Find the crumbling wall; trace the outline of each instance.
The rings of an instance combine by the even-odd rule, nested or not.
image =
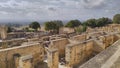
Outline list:
[[[6,40],[2,40],[0,43],[0,46],[4,48],[12,47],[16,46],[20,46],[23,42],[27,42],[27,39],[23,38],[19,38],[17,39]]]
[[[7,36],[8,39],[17,38],[21,38],[25,37],[26,33],[25,35],[25,32],[10,32],[12,33],[8,33]]]
[[[66,38],[61,38],[63,39],[52,40],[50,45],[49,48],[52,49],[56,49],[54,48],[58,49],[59,55],[61,57],[65,56],[65,49],[66,45],[70,43],[68,39]]]
[[[105,48],[105,47],[102,41],[94,40],[93,50],[96,55],[97,52],[97,54],[106,49]]]
[[[83,64],[83,65],[79,67],[77,68],[119,68],[119,63],[120,65],[119,61],[120,61],[119,55],[120,57],[120,40],[117,41],[112,45],[105,50],[100,53],[94,57],[90,60]],[[116,67],[114,67],[114,66],[115,66]]]
[[[71,39],[71,40],[76,41],[85,41],[86,39],[86,34],[82,34],[82,35],[73,36]]]
[[[6,39],[7,37],[7,29],[9,29],[5,26],[0,26],[0,36],[1,34],[0,38],[2,39]]]
[[[30,42],[39,41],[41,39],[37,38],[30,38],[32,39],[27,39],[29,43]]]
[[[18,62],[19,62],[17,67],[15,68],[34,68],[33,62],[33,58],[32,55],[25,55],[27,56],[22,56],[20,57]]]
[[[81,42],[83,43],[70,44],[66,46],[66,54],[65,58],[66,60],[67,66],[71,67],[75,66],[79,64],[81,64],[85,61],[89,59],[92,55],[93,47],[93,40],[88,40],[90,41]]]
[[[32,54],[34,59],[33,62],[35,66],[38,62],[42,62],[44,57],[44,48],[38,43],[32,43],[34,44],[24,45],[17,47],[9,48],[0,50],[0,68],[14,68],[15,65],[14,64],[15,61],[13,59],[14,54],[20,54],[22,56]]]
[[[115,42],[114,39],[114,35],[112,33],[111,35],[107,35],[103,36],[102,41],[103,39],[103,43],[105,47],[106,48],[113,44]]]
[[[111,45],[120,38],[119,36],[120,35],[116,33],[116,34],[105,35],[98,37],[99,38],[94,40],[94,44],[93,48],[94,52],[99,53],[104,50]]]
[[[57,49],[51,49],[53,50],[49,50],[47,51],[47,55],[48,59],[47,57],[48,63],[48,67],[51,68],[58,68],[59,62],[59,53]]]

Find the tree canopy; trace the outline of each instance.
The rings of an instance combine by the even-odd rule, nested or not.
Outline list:
[[[41,28],[40,24],[37,22],[32,22],[29,26],[29,27],[34,29],[37,30],[39,28]]]
[[[86,21],[82,24],[86,24],[84,25],[89,26],[93,28],[96,27],[96,19],[90,19]]]
[[[54,21],[50,21],[53,22],[59,27],[57,28],[60,28],[64,26],[62,21],[60,20],[56,20]]]
[[[113,18],[113,23],[120,24],[120,14],[116,14]]]
[[[104,18],[99,18],[96,22],[96,27],[99,27],[104,26],[108,24],[111,24],[112,22],[112,20],[108,18],[106,18],[102,17]]]
[[[59,30],[59,28],[63,27],[63,22],[59,20],[54,20],[56,21],[51,21],[45,22],[45,30],[49,30],[47,31],[52,30]]]
[[[108,18],[102,17],[104,18],[94,19],[90,19],[84,22],[84,24],[90,27],[94,28],[95,27],[99,27],[104,26],[108,24],[111,24],[112,22],[112,20]]]
[[[58,28],[57,24],[51,21],[50,22],[46,22],[45,25],[45,30],[49,31],[50,30],[57,30]]]
[[[71,28],[77,27],[81,25],[81,22],[78,20],[72,20],[68,22],[65,26]]]

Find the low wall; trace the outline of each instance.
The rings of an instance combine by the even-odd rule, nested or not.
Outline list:
[[[109,34],[111,35],[107,35],[101,36],[101,40],[102,40],[105,47],[106,48],[113,44],[113,43],[119,39],[119,36],[117,39],[116,34]]]
[[[99,38],[94,40],[94,44],[93,48],[94,52],[99,53],[104,50],[115,42],[119,39],[120,39],[120,37],[119,33],[114,34],[106,35],[105,35],[98,37]]]
[[[39,41],[41,39],[37,38],[30,38],[32,39],[27,39],[29,43],[30,42]]]
[[[0,46],[4,48],[5,44],[7,49],[7,47],[20,46],[23,42],[27,42],[27,39],[23,38],[18,38],[16,39],[7,40],[3,40],[0,42]]]
[[[21,38],[25,37],[25,33],[23,32],[11,32],[13,33],[8,33],[7,36],[8,39],[15,38],[20,38],[23,37]]]
[[[31,43],[33,44],[19,46],[17,47],[9,48],[5,49],[1,49],[0,52],[0,68],[15,68],[14,65],[15,67],[14,63],[15,63],[13,56],[14,58],[14,55],[18,55],[23,56],[32,54],[34,59],[33,62],[34,60],[34,65],[35,65],[39,62],[43,61],[44,55],[44,48],[38,43]]]
[[[93,48],[93,40],[87,40],[89,41],[85,41],[80,43],[72,44],[68,44],[66,47],[66,57],[65,55],[66,62],[68,67],[72,67],[82,63],[87,60],[92,56]]]
[[[82,34],[84,35],[79,35],[71,37],[71,40],[76,41],[85,41],[86,39],[86,34]]]
[[[120,62],[119,63],[120,59],[120,40],[118,40],[118,41],[113,44],[113,45],[109,47],[105,50],[101,52],[101,53],[97,55],[93,58],[91,59],[87,62],[78,68],[119,68]]]

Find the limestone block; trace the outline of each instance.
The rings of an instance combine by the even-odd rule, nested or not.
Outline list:
[[[33,68],[34,67],[33,64],[33,59],[32,55],[26,55],[28,56],[24,56],[20,57],[19,62],[19,67],[17,68]]]
[[[47,53],[48,59],[47,57],[48,63],[48,67],[51,68],[58,68],[59,60],[59,54],[57,49],[51,49],[53,50],[48,50]]]

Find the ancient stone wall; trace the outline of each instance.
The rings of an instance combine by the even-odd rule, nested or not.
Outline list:
[[[1,34],[0,38],[2,39],[6,39],[7,37],[7,27],[5,26],[0,26],[0,36]]]
[[[120,40],[117,41],[105,50],[100,53],[84,64],[77,68],[119,68],[120,62],[119,64],[120,60]]]
[[[103,43],[105,47],[106,48],[111,45],[115,42],[114,37],[114,35],[112,33],[111,35],[107,35],[103,36],[102,41],[103,39]]]
[[[25,37],[26,33],[25,35],[25,32],[10,32],[12,33],[8,33],[7,36],[8,39],[17,38],[21,38]]]
[[[72,36],[74,37],[70,38],[71,40],[76,41],[85,41],[86,39],[86,34],[81,34],[83,35]]]
[[[94,52],[100,53],[100,52],[104,50],[111,45],[116,41],[119,39],[120,39],[119,33],[114,33],[116,34],[112,34],[100,36],[99,35],[98,39],[94,39],[94,44],[93,48]]]
[[[83,42],[74,44],[68,44],[66,47],[66,54],[65,58],[66,60],[67,66],[72,67],[78,64],[80,64],[87,60],[88,58],[92,56],[93,48],[93,40],[91,40]]]
[[[7,47],[20,46],[23,42],[27,42],[27,39],[23,38],[18,38],[16,39],[7,40],[3,40],[0,42],[0,46],[4,48],[4,46],[6,46],[7,49]],[[6,44],[7,45],[5,45],[5,44]]]
[[[48,67],[51,68],[58,68],[59,62],[59,53],[57,49],[51,49],[53,50],[49,50],[47,51],[47,55],[48,59],[47,57],[48,61]]]
[[[105,46],[104,46],[103,42],[96,40],[94,40],[94,42],[93,49],[94,53],[99,53],[104,50],[105,50]]]
[[[13,57],[15,54],[23,56],[32,54],[33,56],[33,62],[35,66],[38,62],[42,62],[44,58],[44,48],[38,43],[31,43],[33,44],[19,46],[17,47],[9,48],[5,49],[1,49],[0,52],[0,68],[14,68],[15,64],[14,66],[15,60],[14,62]]]
[[[64,27],[66,28],[60,28],[59,31],[60,34],[68,33],[72,33],[76,31],[72,28],[68,28]]]
[[[27,55],[25,56],[21,56],[19,59],[18,63],[19,63],[17,67],[18,68],[34,68],[33,61],[33,56],[31,55]]]
[[[66,45],[70,43],[67,38],[61,38],[63,39],[52,40],[50,45],[49,48],[52,49],[56,49],[54,48],[58,49],[58,50],[60,57],[66,56],[65,55],[65,49]]]
[[[34,38],[30,39],[27,39],[29,43],[30,42],[39,41],[39,38]]]

